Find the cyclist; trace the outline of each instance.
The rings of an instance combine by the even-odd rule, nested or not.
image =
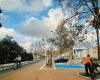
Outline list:
[[[21,58],[22,60],[21,55],[18,55],[15,59],[15,60],[17,64],[17,68],[21,66]]]

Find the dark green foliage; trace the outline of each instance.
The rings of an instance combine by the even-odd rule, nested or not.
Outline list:
[[[6,36],[8,37],[6,37],[0,41],[0,64],[3,64],[10,63],[14,62],[14,60],[19,53],[22,57],[22,61],[32,60],[33,58],[32,59],[32,54],[27,53],[26,50],[19,46],[16,41],[12,40],[12,37]]]
[[[1,29],[2,25],[0,22],[0,27]]]

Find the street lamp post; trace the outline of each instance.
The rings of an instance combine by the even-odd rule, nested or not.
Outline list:
[[[45,62],[47,65],[47,59],[46,50],[46,46],[45,48]]]
[[[44,39],[42,39],[43,43],[43,45],[46,47],[44,47],[45,59],[45,64],[47,64],[47,50],[46,45]]]

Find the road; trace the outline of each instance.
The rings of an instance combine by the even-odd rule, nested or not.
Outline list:
[[[0,76],[0,80],[91,80],[89,79],[83,78],[77,75],[77,72],[83,72],[83,70],[77,69],[40,69],[40,68],[43,64],[42,60],[41,62],[40,62],[33,64],[30,65],[17,70],[4,75]]]

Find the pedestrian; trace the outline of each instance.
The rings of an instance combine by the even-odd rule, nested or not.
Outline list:
[[[21,55],[18,55],[15,59],[15,60],[17,63],[17,68],[21,66],[21,58],[22,60]]]
[[[90,55],[86,55],[88,56],[84,57],[83,62],[85,66],[85,67],[86,76],[90,76],[88,75],[92,74],[93,70],[92,69],[92,57],[91,59]]]

